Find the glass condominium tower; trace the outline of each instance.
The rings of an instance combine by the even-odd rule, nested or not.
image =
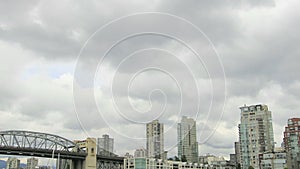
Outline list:
[[[248,169],[249,165],[257,169],[259,168],[259,154],[266,152],[273,152],[274,148],[274,139],[272,121],[271,111],[268,110],[268,106],[259,104],[259,105],[244,106],[240,107],[241,113],[241,122],[239,125],[239,136],[241,161],[241,165],[243,169]]]
[[[192,163],[198,163],[198,145],[196,133],[196,122],[195,120],[191,118],[187,118],[186,116],[183,116],[180,123],[178,123],[177,134],[178,132],[178,158],[182,160],[185,156],[186,161]]]

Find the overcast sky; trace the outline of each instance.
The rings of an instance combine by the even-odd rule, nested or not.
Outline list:
[[[207,153],[226,156],[234,152],[233,145],[238,139],[238,125],[240,117],[239,107],[245,104],[267,104],[272,112],[275,140],[279,147],[282,141],[284,127],[288,118],[299,116],[300,106],[300,86],[299,67],[300,57],[299,10],[300,0],[242,0],[236,1],[222,0],[179,1],[175,0],[159,1],[134,0],[126,1],[72,1],[68,0],[54,1],[11,1],[1,1],[0,10],[0,51],[1,55],[0,78],[1,83],[0,94],[0,130],[10,130],[14,129],[39,131],[57,134],[72,140],[90,137],[101,137],[105,132],[115,139],[115,153],[122,155],[128,152],[133,153],[134,149],[145,147],[145,123],[158,118],[165,126],[165,149],[169,151],[169,156],[176,155],[176,126],[182,115],[190,116],[197,120],[197,132],[200,156]]]

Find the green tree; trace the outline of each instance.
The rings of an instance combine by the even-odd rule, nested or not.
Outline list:
[[[180,161],[180,160],[176,155],[174,158],[175,161]]]
[[[254,167],[250,166],[249,165],[248,169],[254,169]]]
[[[241,169],[241,165],[239,163],[237,166],[237,169]]]

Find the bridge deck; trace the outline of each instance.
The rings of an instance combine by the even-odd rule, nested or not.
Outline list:
[[[53,158],[58,158],[58,154],[60,154],[60,158],[65,159],[79,159],[84,160],[87,154],[87,153],[80,152],[76,152],[58,151],[59,150],[54,151],[54,155],[52,150],[41,149],[27,148],[10,147],[6,147],[0,146],[0,154],[12,155],[25,156],[32,156],[48,158],[52,158],[53,155],[55,157]]]

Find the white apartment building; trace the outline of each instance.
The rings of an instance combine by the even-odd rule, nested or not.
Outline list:
[[[259,169],[259,154],[262,154],[266,152],[273,152],[274,148],[274,139],[272,121],[271,111],[268,110],[268,106],[259,104],[258,105],[244,106],[240,107],[241,113],[241,122],[239,125],[239,136],[241,165],[243,169],[248,169],[249,165],[255,168],[255,169]]]
[[[154,120],[151,122],[146,124],[146,134],[147,140],[146,145],[147,153],[147,157],[152,158],[162,159],[165,157],[164,148],[164,127],[162,123],[158,123],[160,122],[158,120]]]

